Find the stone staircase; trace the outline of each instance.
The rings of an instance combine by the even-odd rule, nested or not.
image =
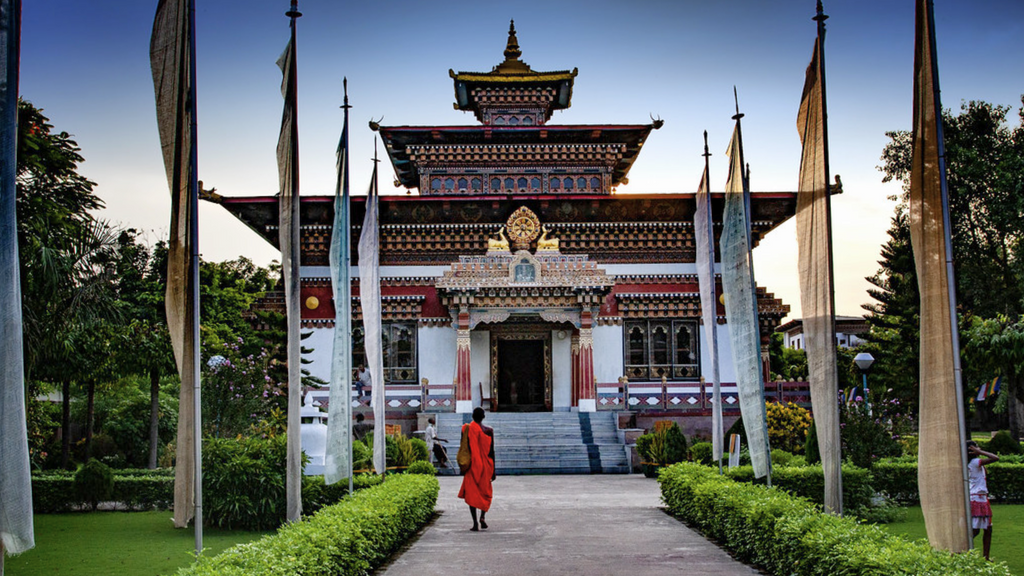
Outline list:
[[[483,424],[494,428],[496,469],[498,475],[525,474],[574,474],[629,473],[625,446],[619,436],[616,414],[611,412],[586,413],[566,412],[548,412],[544,413],[488,413]],[[454,461],[458,450],[462,424],[471,422],[471,414],[437,414],[438,436],[449,440],[447,447],[450,458]]]

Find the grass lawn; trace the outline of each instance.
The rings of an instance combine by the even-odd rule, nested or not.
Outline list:
[[[152,512],[102,512],[36,515],[34,519],[36,547],[20,556],[7,558],[4,567],[6,576],[51,575],[99,576],[120,575],[156,576],[172,574],[193,561],[194,529],[177,530],[172,526],[172,511]],[[267,532],[232,531],[208,528],[204,530],[204,544],[208,554],[215,554],[235,544],[257,539]]]
[[[1024,505],[997,505],[993,504],[993,530],[991,556],[994,561],[1005,562],[1014,574],[1024,575],[1024,549],[1020,545],[1024,537]],[[905,535],[912,539],[926,538],[926,534],[921,506],[909,507],[906,522],[883,525],[892,533]],[[982,538],[980,534],[975,540],[975,547],[980,551],[982,544]]]

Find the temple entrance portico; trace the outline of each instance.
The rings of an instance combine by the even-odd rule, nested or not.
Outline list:
[[[482,403],[498,411],[544,411],[577,409],[584,412],[597,410],[593,347],[593,325],[603,299],[612,289],[614,280],[585,255],[564,255],[559,251],[558,240],[542,235],[534,252],[528,250],[543,230],[536,215],[524,206],[513,213],[506,226],[516,252],[512,252],[502,229],[501,240],[492,240],[485,255],[462,256],[434,283],[442,302],[447,306],[457,332],[455,380],[456,412],[472,411],[474,382],[478,383]],[[480,359],[481,353],[472,349],[473,332],[487,332],[489,345],[483,353],[486,357],[486,374],[473,374],[474,358]]]

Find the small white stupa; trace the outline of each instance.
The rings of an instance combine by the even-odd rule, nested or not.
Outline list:
[[[304,469],[304,475],[323,475],[325,466],[326,442],[327,436],[326,413],[320,411],[318,402],[313,401],[311,393],[306,394],[300,413],[302,423],[300,427],[302,452],[307,456],[308,462]]]

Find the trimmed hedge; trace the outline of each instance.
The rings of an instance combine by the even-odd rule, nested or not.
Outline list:
[[[439,489],[438,479],[425,475],[390,475],[382,485],[363,490],[337,504],[327,507],[308,519],[282,527],[277,533],[254,542],[235,546],[216,556],[200,558],[193,566],[179,571],[177,576],[262,576],[303,575],[361,576],[384,563],[401,545],[432,517]]]
[[[781,467],[773,468],[772,475],[773,486],[809,500],[819,505],[824,505],[824,474],[821,465],[798,467]],[[872,481],[872,474],[866,470],[849,464],[842,464],[843,509],[852,510],[868,506],[875,492]],[[735,481],[759,484],[766,484],[766,478],[754,479],[752,466],[741,466],[726,470],[726,475]]]
[[[880,461],[875,464],[872,472],[874,476],[874,486],[876,490],[901,503],[914,504],[919,503],[917,463],[904,461]],[[996,462],[987,466],[987,482],[991,498],[1000,503],[1024,503],[1024,463]]]
[[[119,471],[114,471],[113,491],[108,499],[122,504],[130,510],[166,509],[172,507],[174,476],[161,475],[147,476],[138,475],[121,476]],[[74,476],[70,474],[48,474],[32,476],[33,510],[37,513],[56,513],[72,511],[80,508],[86,503],[76,490]]]
[[[170,509],[173,505],[174,474],[162,474],[151,476],[135,475],[121,476],[119,469],[114,476],[114,487],[110,500],[131,511],[156,509],[161,510]],[[58,513],[78,510],[85,504],[75,490],[74,476],[70,473],[32,475],[33,509],[35,513]],[[311,514],[326,506],[340,501],[347,493],[348,483],[343,481],[330,486],[325,486],[323,476],[304,476],[303,481],[302,496],[304,513]],[[370,475],[356,475],[353,481],[354,489],[358,490],[378,485],[382,482],[381,477]]]
[[[889,534],[880,527],[862,524],[849,517],[843,518],[822,513],[815,504],[780,490],[740,483],[718,475],[716,471],[700,465],[684,463],[672,466],[662,472],[659,478],[663,499],[670,512],[698,528],[733,552],[741,560],[755,564],[773,574],[798,575],[911,575],[934,576],[980,575],[1009,576],[1010,572],[1004,564],[987,562],[977,551],[954,555],[933,550],[923,541],[913,542]]]

